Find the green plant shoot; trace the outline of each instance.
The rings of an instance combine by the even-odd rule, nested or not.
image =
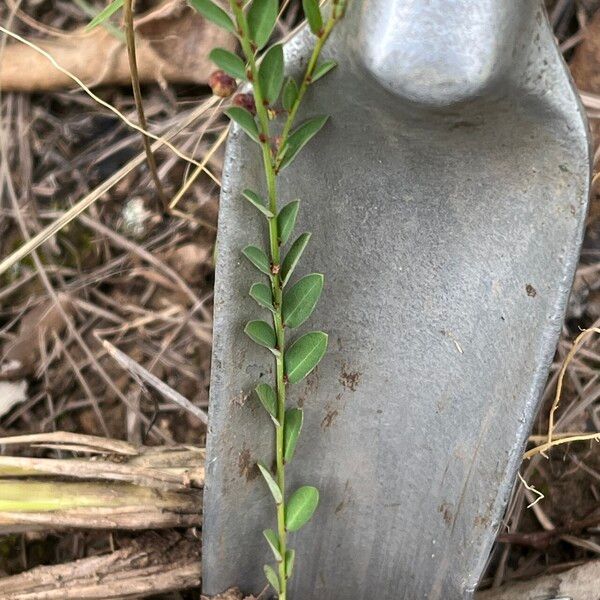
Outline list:
[[[315,37],[314,47],[302,79],[298,82],[292,77],[285,77],[284,52],[281,43],[267,46],[275,27],[279,9],[279,0],[252,0],[246,4],[240,0],[229,0],[230,14],[209,0],[190,0],[191,5],[207,19],[237,36],[241,47],[241,57],[223,49],[214,49],[210,57],[219,69],[210,77],[214,93],[226,97],[233,93],[238,82],[247,83],[253,92],[237,94],[225,112],[257,145],[262,157],[267,195],[265,200],[256,190],[246,189],[241,196],[265,218],[269,242],[267,249],[249,245],[240,251],[265,279],[251,285],[250,295],[265,313],[267,320],[255,319],[246,324],[245,333],[258,345],[271,351],[275,365],[274,382],[257,384],[256,396],[270,417],[274,429],[275,449],[274,472],[267,466],[272,459],[257,464],[275,504],[277,529],[264,529],[263,534],[276,564],[263,566],[266,578],[281,600],[287,599],[287,584],[293,573],[295,552],[288,546],[288,534],[299,530],[310,520],[318,505],[320,492],[313,486],[303,486],[287,495],[284,472],[293,457],[303,424],[303,410],[286,406],[286,386],[300,382],[316,367],[327,351],[328,335],[321,331],[312,331],[298,337],[292,342],[286,339],[286,332],[303,325],[313,313],[323,289],[324,275],[314,272],[293,282],[294,272],[310,239],[310,232],[302,233],[294,239],[293,234],[300,207],[300,199],[281,204],[278,183],[278,174],[291,163],[325,124],[328,117],[323,115],[314,116],[299,124],[295,123],[298,111],[307,89],[337,66],[333,60],[319,62],[321,51],[332,30],[344,13],[346,0],[334,0],[327,15],[323,14],[317,0],[302,0],[308,26]]]

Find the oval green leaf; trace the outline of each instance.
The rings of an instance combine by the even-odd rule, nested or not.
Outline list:
[[[283,89],[282,98],[282,104],[283,108],[287,111],[291,110],[297,98],[298,94],[298,87],[296,81],[291,77],[289,77],[286,82]]]
[[[303,411],[298,408],[290,408],[285,413],[284,438],[284,462],[287,464],[292,460],[299,435],[301,431],[303,422]]]
[[[248,246],[242,250],[242,253],[258,270],[270,276],[271,272],[270,262],[267,256],[263,250],[255,246]]]
[[[299,200],[294,200],[283,207],[280,211],[277,217],[277,221],[280,244],[285,244],[293,231],[296,221],[297,215],[299,210],[300,202]]]
[[[321,78],[337,66],[336,62],[332,60],[324,62],[316,67],[314,71],[311,79],[311,83],[315,82]]]
[[[89,31],[93,29],[104,22],[112,16],[116,12],[123,7],[124,0],[115,0],[108,5],[89,22],[85,29]]]
[[[281,44],[277,44],[268,49],[260,64],[258,76],[259,84],[265,99],[269,104],[274,104],[279,96],[283,84],[284,72],[284,65],[283,48]]]
[[[232,20],[225,11],[210,0],[189,0],[190,4],[204,17],[218,26],[234,34],[236,33],[235,27]]]
[[[261,306],[270,310],[270,311],[274,311],[272,300],[272,292],[270,287],[265,284],[261,283],[255,283],[250,287],[249,295]]]
[[[293,493],[286,507],[285,514],[285,526],[288,531],[297,531],[308,522],[314,513],[318,505],[319,499],[319,492],[314,486],[302,486]]]
[[[292,575],[295,557],[295,549],[290,549],[286,551],[285,560],[285,568],[286,578],[289,579]]]
[[[272,475],[268,468],[262,463],[258,462],[257,464],[261,473],[267,484],[275,501],[278,505],[282,503],[283,499],[281,490]]]
[[[323,27],[323,22],[318,0],[302,0],[303,9],[311,31],[317,36]]]
[[[328,341],[328,336],[323,332],[318,331],[305,334],[293,343],[285,353],[285,370],[289,383],[296,383],[300,381],[314,369],[320,361],[326,352]]]
[[[264,321],[259,320],[255,320],[247,323],[244,331],[253,341],[259,345],[270,349],[274,349],[276,345],[276,336],[272,327]]]
[[[291,163],[302,149],[320,130],[328,119],[327,115],[310,119],[298,127],[289,137],[287,143],[287,150],[285,156],[281,162],[280,169],[283,169]]]
[[[276,417],[277,413],[277,403],[276,394],[272,387],[265,383],[263,383],[258,385],[255,389],[257,395],[261,403],[267,412],[274,418]]]
[[[254,118],[249,111],[240,107],[230,107],[224,111],[226,115],[240,126],[253,141],[260,143],[258,127]]]
[[[254,0],[247,14],[247,19],[250,36],[259,50],[267,44],[277,20],[279,5],[278,0]]]
[[[279,549],[280,545],[279,539],[276,533],[271,529],[267,529],[262,532],[269,545],[277,562],[282,562],[282,556]]]
[[[281,269],[281,273],[282,285],[285,286],[292,274],[312,234],[305,232],[296,239],[290,248],[284,259]]]
[[[247,200],[261,212],[266,216],[270,218],[274,216],[273,214],[266,205],[265,200],[259,195],[255,192],[249,189],[245,189],[242,193],[243,197]]]
[[[291,328],[296,328],[306,321],[310,316],[314,310],[322,291],[324,278],[322,274],[313,273],[302,278],[284,293],[282,311],[284,326]]]
[[[221,69],[234,78],[245,80],[246,76],[245,64],[241,58],[231,52],[222,48],[214,48],[209,55],[209,59],[217,65]]]
[[[268,582],[275,590],[278,594],[280,591],[280,587],[278,577],[274,569],[269,565],[264,565],[264,572]]]

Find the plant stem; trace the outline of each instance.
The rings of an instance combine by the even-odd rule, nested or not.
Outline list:
[[[282,131],[280,148],[275,160],[275,167],[277,172],[283,157],[281,153],[285,147],[284,140],[287,140],[296,117],[300,105],[306,92],[312,81],[312,76],[315,69],[321,52],[323,47],[335,25],[344,14],[345,0],[338,0],[333,2],[332,11],[324,27],[317,37],[317,41],[314,47],[310,58],[296,98],[289,112]]]
[[[273,324],[276,336],[278,352],[275,359],[276,375],[277,417],[278,424],[275,429],[276,479],[284,500],[277,507],[277,530],[279,541],[279,550],[283,559],[278,566],[279,590],[279,600],[287,600],[287,581],[285,565],[285,557],[287,549],[287,532],[285,526],[285,480],[284,447],[284,430],[286,394],[284,371],[285,337],[282,313],[282,282],[279,274],[280,264],[280,249],[277,219],[277,190],[274,160],[269,143],[270,139],[269,117],[263,101],[264,97],[258,81],[258,68],[250,40],[247,21],[242,8],[233,0],[229,1],[238,25],[242,49],[249,66],[250,75],[253,83],[254,98],[261,136],[261,147],[267,187],[269,208],[274,216],[268,219],[271,265],[271,283],[274,309]]]
[[[137,63],[135,43],[135,35],[133,19],[133,0],[124,0],[123,12],[126,42],[133,94],[138,117],[139,125],[142,129],[147,130],[147,124],[144,111]],[[155,158],[152,151],[150,139],[146,135],[142,133],[142,138],[149,170],[157,191],[163,212],[167,212],[168,208],[168,201],[159,178]]]
[[[229,0],[236,22],[242,50],[248,65],[248,78],[253,85],[254,99],[259,127],[261,148],[268,196],[268,205],[273,216],[268,218],[269,239],[271,266],[271,287],[273,299],[273,325],[276,337],[275,368],[276,366],[275,382],[277,402],[277,419],[278,423],[275,427],[276,479],[284,501],[277,505],[277,530],[279,541],[279,549],[282,559],[278,564],[279,600],[287,600],[286,556],[287,546],[287,532],[285,526],[285,480],[284,439],[286,396],[286,382],[284,370],[285,360],[285,333],[282,312],[283,287],[280,275],[281,258],[280,241],[277,218],[278,210],[277,177],[281,158],[271,150],[271,137],[268,111],[264,101],[264,94],[260,86],[255,52],[250,39],[248,24],[241,0]],[[334,0],[332,13],[318,38],[293,106],[285,122],[279,144],[281,150],[285,146],[302,99],[309,85],[322,48],[332,29],[343,13],[344,0]]]
[[[277,505],[277,525],[279,541],[279,550],[283,558],[278,565],[279,591],[279,600],[286,600],[287,592],[287,582],[285,574],[285,555],[287,547],[287,533],[285,527],[285,466],[283,460],[284,426],[286,394],[284,376],[284,363],[285,341],[282,314],[282,288],[279,273],[280,259],[279,234],[276,216],[268,219],[272,275],[271,280],[274,310],[273,323],[277,341],[276,371],[277,418],[278,424],[275,428],[276,480],[283,497],[283,502]],[[229,0],[239,28],[241,45],[248,64],[253,85],[255,104],[262,138],[261,147],[267,185],[269,208],[273,214],[277,215],[277,197],[276,176],[269,142],[270,136],[269,118],[263,102],[263,95],[258,82],[258,70],[253,50],[249,38],[247,21],[243,9],[233,0]]]

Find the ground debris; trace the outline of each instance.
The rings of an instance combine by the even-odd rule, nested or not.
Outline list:
[[[129,598],[137,598],[195,587],[200,584],[201,569],[199,543],[192,536],[185,536],[172,531],[161,534],[152,532],[124,542],[122,548],[108,554],[83,559],[59,565],[38,567],[17,575],[0,579],[0,596],[5,600],[31,600],[42,597],[47,600],[101,600]]]
[[[235,43],[233,36],[205,20],[195,11],[178,0],[168,0],[136,20],[137,38],[136,42],[139,73],[142,83],[206,83],[212,70],[208,55],[213,47],[224,47],[232,51]],[[129,85],[130,79],[126,48],[122,40],[112,32],[100,26],[88,33],[82,28],[72,31],[71,35],[52,39],[30,39],[33,43],[51,55],[59,65],[90,85]],[[0,88],[5,91],[45,91],[72,88],[74,84],[66,75],[51,67],[48,59],[29,47],[15,41],[6,47],[0,66]]]

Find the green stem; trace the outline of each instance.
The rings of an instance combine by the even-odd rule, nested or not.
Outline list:
[[[264,101],[265,97],[259,83],[255,52],[250,39],[248,24],[241,0],[229,0],[236,22],[242,50],[248,65],[248,78],[253,85],[254,99],[259,127],[260,141],[267,188],[269,210],[274,216],[268,219],[270,253],[271,257],[271,283],[274,309],[273,322],[277,345],[275,360],[276,374],[277,420],[279,424],[275,426],[276,480],[283,497],[283,502],[277,505],[277,526],[279,541],[279,551],[284,559],[278,564],[279,600],[287,600],[286,554],[287,548],[287,532],[285,526],[285,481],[284,438],[286,395],[286,383],[284,370],[285,358],[285,333],[282,312],[283,286],[279,272],[281,263],[280,240],[277,219],[278,208],[277,197],[277,179],[280,156],[273,153],[270,146],[271,136],[268,111]],[[345,0],[334,0],[332,13],[319,36],[308,65],[296,100],[286,120],[280,139],[280,148],[284,148],[301,102],[310,82],[322,48],[335,24],[342,17]]]
[[[138,117],[139,125],[142,129],[147,130],[147,124],[143,107],[142,95],[137,64],[135,41],[135,35],[133,19],[133,0],[124,0],[123,13],[125,28],[125,33],[132,87],[134,99]],[[150,173],[154,183],[164,212],[168,212],[168,200],[165,194],[160,180],[154,155],[152,151],[150,139],[143,133],[142,138],[147,161]]]
[[[316,67],[321,51],[331,32],[344,13],[345,1],[339,0],[338,2],[334,2],[331,14],[322,30],[317,37],[317,41],[314,47],[310,58],[296,98],[289,112],[282,131],[281,138],[280,148],[275,160],[276,171],[278,171],[280,163],[283,158],[281,154],[285,147],[285,142],[289,135],[296,118],[297,112],[305,94],[312,81],[312,76]]]
[[[235,0],[229,1],[238,26],[242,49],[249,66],[250,78],[253,84],[254,98],[261,137],[261,147],[267,186],[269,207],[274,216],[268,219],[270,248],[272,271],[271,281],[274,307],[273,324],[276,336],[278,353],[275,360],[276,366],[277,424],[275,428],[276,480],[283,497],[283,502],[277,505],[277,526],[279,542],[279,550],[283,559],[278,565],[279,591],[279,600],[287,600],[287,581],[285,563],[285,557],[287,549],[287,532],[285,526],[285,486],[284,437],[286,393],[284,370],[285,337],[282,313],[282,283],[279,274],[280,262],[280,249],[277,219],[277,191],[275,166],[270,146],[270,136],[269,117],[263,101],[264,97],[258,81],[258,69],[254,52],[249,37],[247,20],[242,8]]]

